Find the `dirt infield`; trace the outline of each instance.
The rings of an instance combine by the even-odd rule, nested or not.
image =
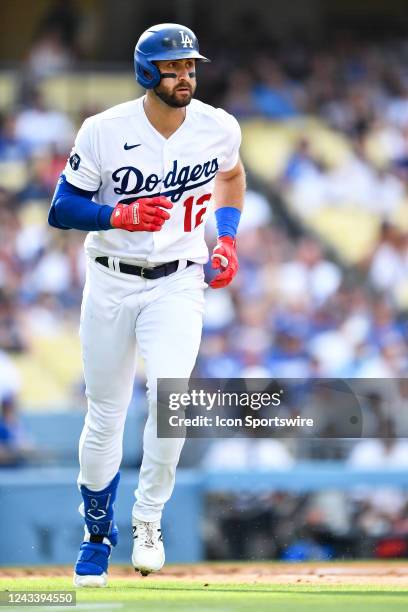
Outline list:
[[[170,565],[166,567],[159,573],[143,578],[130,567],[113,565],[110,570],[110,578],[121,579],[131,579],[149,581],[184,581],[189,580],[207,585],[217,583],[281,584],[326,585],[367,585],[408,586],[408,562],[390,561],[392,562],[354,562],[289,564],[285,563],[206,563],[191,565]],[[1,568],[0,572],[1,578],[8,578],[25,577],[34,579],[42,577],[71,577],[73,568],[64,566],[38,568]]]

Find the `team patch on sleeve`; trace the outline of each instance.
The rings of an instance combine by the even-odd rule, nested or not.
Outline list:
[[[80,156],[76,153],[74,153],[74,154],[70,156],[69,161],[71,167],[75,172],[79,168],[81,160]]]

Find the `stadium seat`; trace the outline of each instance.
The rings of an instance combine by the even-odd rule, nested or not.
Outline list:
[[[38,336],[33,338],[31,343],[30,352],[14,357],[14,361],[20,372],[23,385],[20,396],[22,404],[28,407],[47,410],[50,405],[64,407],[68,395],[67,390],[72,392],[73,386],[82,380],[81,359],[79,340],[76,330],[67,327],[57,334],[50,336]],[[61,355],[57,360],[55,355]]]
[[[350,147],[346,139],[329,128],[320,121],[310,118],[304,118],[277,123],[261,120],[242,121],[243,143],[242,150],[246,163],[254,174],[269,182],[278,178],[284,170],[287,160],[300,138],[307,138],[310,142],[312,150],[317,156],[321,158],[330,166],[337,166],[350,151]]]
[[[0,183],[2,187],[8,190],[17,192],[23,188],[28,178],[27,166],[24,162],[16,161],[11,162],[0,162]]]
[[[0,74],[0,110],[7,110],[14,105],[16,97],[16,87],[17,81],[15,72],[1,71]]]
[[[357,263],[370,253],[375,244],[380,228],[380,219],[352,204],[338,208],[328,207],[321,208],[315,213],[305,218],[303,222],[317,232],[324,241],[332,245],[336,250],[343,261],[348,264]]]
[[[47,222],[48,210],[51,203],[47,200],[29,200],[24,203],[24,207],[19,212],[19,220],[22,226],[41,225],[46,226]]]
[[[408,200],[406,199],[397,209],[391,218],[391,221],[402,231],[408,232]]]
[[[42,83],[42,91],[48,105],[53,108],[76,115],[87,108],[103,109],[136,97],[140,94],[140,90],[131,74],[113,73],[102,73],[88,72],[84,74],[67,74],[50,78]]]

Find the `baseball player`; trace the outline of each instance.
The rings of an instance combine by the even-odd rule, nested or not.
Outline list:
[[[74,571],[74,585],[79,586],[105,586],[111,548],[117,544],[118,532],[114,516],[114,505],[120,474],[123,430],[134,383],[136,344],[145,363],[149,412],[143,438],[143,457],[132,515],[134,544],[132,558],[133,566],[144,575],[162,568],[165,558],[160,525],[162,510],[174,487],[176,468],[184,440],[157,438],[156,378],[189,378],[195,363],[201,336],[205,284],[202,265],[209,259],[203,230],[210,201],[214,200],[218,240],[212,256],[212,266],[219,271],[210,284],[213,288],[225,287],[232,281],[238,269],[235,241],[245,189],[245,174],[239,157],[240,129],[235,117],[192,98],[196,88],[196,64],[209,61],[200,54],[196,36],[189,28],[176,24],[159,24],[145,31],[136,45],[134,58],[137,82],[147,90],[143,97],[116,106],[85,120],[77,136],[74,147],[58,182],[49,213],[49,224],[60,229],[74,228],[89,232],[86,238],[87,274],[80,319],[80,332],[88,409],[79,444],[80,471],[77,482],[83,499],[80,510],[85,522],[85,534]]]

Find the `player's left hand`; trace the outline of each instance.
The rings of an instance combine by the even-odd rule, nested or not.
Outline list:
[[[221,272],[209,283],[212,288],[221,288],[229,285],[235,276],[239,268],[237,256],[235,239],[229,236],[225,236],[218,238],[216,247],[213,250],[212,258],[212,269],[219,269]]]

